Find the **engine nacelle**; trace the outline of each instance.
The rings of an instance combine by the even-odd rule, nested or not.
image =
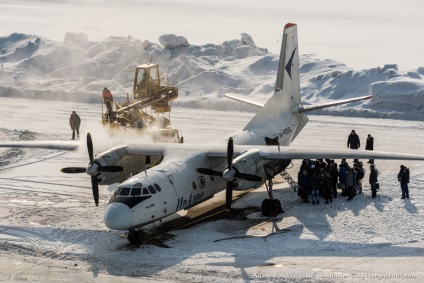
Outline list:
[[[235,170],[241,173],[245,173],[259,176],[265,179],[265,175],[263,165],[266,161],[261,158],[259,154],[259,150],[252,149],[247,151],[239,156],[235,159],[233,161],[232,165]],[[264,182],[254,182],[241,179],[236,179],[233,183],[234,187],[232,188],[235,190],[244,190],[252,188],[257,188],[261,186]]]
[[[123,181],[131,176],[144,170],[147,163],[153,163],[158,160],[159,160],[160,156],[155,156],[154,158],[150,156],[138,155],[128,155],[126,152],[126,146],[125,145],[119,146],[113,148],[94,157],[94,162],[102,166],[119,166],[123,167],[123,172],[101,172],[97,177],[100,183],[98,184],[107,185]]]
[[[247,151],[233,160],[233,168],[241,173],[247,173],[253,175],[259,176],[266,180],[269,176],[266,174],[264,166],[268,169],[268,173],[269,175],[271,170],[271,176],[273,177],[283,171],[291,162],[291,160],[265,160],[259,155],[260,150],[251,149]],[[264,182],[254,182],[241,179],[237,179],[233,182],[234,190],[244,190],[252,188],[257,188],[261,186]]]

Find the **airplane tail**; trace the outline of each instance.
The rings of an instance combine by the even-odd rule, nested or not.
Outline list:
[[[278,69],[275,90],[273,95],[246,126],[244,130],[258,129],[259,128],[270,122],[276,123],[283,113],[295,106],[300,104],[301,99],[300,94],[299,57],[298,44],[297,24],[289,23],[285,25],[284,30]]]

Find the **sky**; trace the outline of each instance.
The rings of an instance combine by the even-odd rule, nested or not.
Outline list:
[[[370,68],[390,64],[398,64],[400,70],[410,70],[424,65],[420,59],[424,48],[424,18],[422,14],[424,2],[417,0],[395,1],[374,0],[342,1],[333,0],[313,1],[302,0],[298,1],[274,0],[252,2],[237,0],[228,2],[223,0],[209,1],[201,1],[187,0],[183,1],[161,0],[156,1],[114,0],[89,0],[85,1],[61,0],[40,1],[22,0],[1,0],[0,37],[15,32],[28,33],[46,37],[62,42],[67,31],[87,33],[90,40],[98,40],[112,35],[121,36],[131,36],[156,42],[159,36],[170,33],[186,37],[190,43],[200,45],[211,43],[219,44],[226,40],[237,38],[244,32],[251,35],[259,47],[263,47],[274,53],[279,53],[282,30],[286,22],[298,23],[302,54],[318,54],[321,59],[331,59],[340,61],[356,69]]]

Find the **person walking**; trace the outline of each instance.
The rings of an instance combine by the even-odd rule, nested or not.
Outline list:
[[[75,111],[72,111],[72,113],[69,120],[70,126],[72,130],[72,140],[75,140],[75,131],[77,134],[77,138],[79,138],[79,131],[81,120],[80,118]]]
[[[409,190],[408,185],[410,177],[409,167],[408,169],[405,165],[401,165],[400,168],[400,170],[398,174],[398,179],[400,182],[402,193],[402,198],[400,199],[404,199],[405,197],[409,199]]]
[[[369,134],[368,133],[368,137],[367,137],[365,150],[369,150],[373,151],[374,145],[374,137],[373,137]],[[370,164],[374,163],[374,159],[371,159],[371,157],[367,163],[371,163]]]
[[[369,181],[371,188],[372,194],[372,198],[375,198],[377,195],[377,189],[378,177],[378,173],[376,169],[374,164],[371,164],[370,167],[370,172]]]

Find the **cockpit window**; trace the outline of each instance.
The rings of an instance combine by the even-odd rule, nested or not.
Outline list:
[[[147,188],[143,188],[143,195],[150,195],[149,190],[148,192]]]
[[[142,187],[142,183],[138,183],[134,184],[133,188],[141,188]]]
[[[121,196],[128,196],[130,192],[131,189],[129,188],[121,188],[121,190],[119,194]]]
[[[161,189],[159,185],[155,183],[154,185],[155,189],[159,192],[161,191]]]
[[[133,187],[131,190],[131,194],[129,195],[133,196],[137,196],[141,195],[141,188],[137,188]]]
[[[156,192],[156,191],[152,185],[150,185],[148,186],[148,190],[149,190],[151,194],[155,194]]]
[[[119,186],[115,191],[114,193],[115,197],[117,194],[118,196],[121,189]]]

